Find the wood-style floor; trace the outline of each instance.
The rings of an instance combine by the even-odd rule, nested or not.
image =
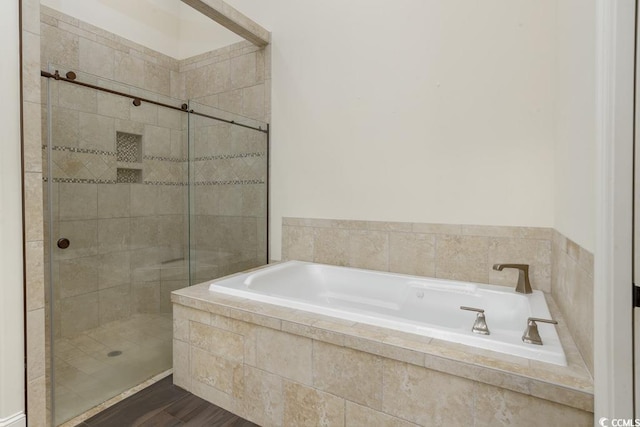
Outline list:
[[[172,375],[133,395],[78,425],[77,427],[163,427],[186,426],[198,427],[202,426],[215,427],[257,427],[256,425],[216,406],[178,387],[173,385]]]

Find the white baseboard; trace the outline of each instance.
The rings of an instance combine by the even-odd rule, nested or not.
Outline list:
[[[26,417],[24,413],[19,413],[6,418],[0,419],[0,427],[26,427]]]

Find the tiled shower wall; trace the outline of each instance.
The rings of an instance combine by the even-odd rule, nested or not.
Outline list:
[[[186,245],[187,231],[187,114],[144,103],[134,108],[130,99],[56,82],[52,94],[52,148],[54,224],[61,224],[56,234],[71,239],[72,247],[63,251],[55,249],[60,260],[53,270],[56,291],[55,300],[61,310],[54,326],[57,333],[67,335],[139,312],[169,311],[168,296],[170,291],[187,285]],[[199,102],[263,121],[268,115],[268,60],[265,51],[245,42],[182,61],[175,60],[48,8],[42,7],[42,69],[49,65],[97,76],[80,75],[81,80],[127,92],[128,88],[111,80],[142,88],[141,96],[174,105],[198,94]],[[198,117],[191,126],[195,131],[195,217],[193,235],[197,236],[195,280],[205,280],[264,263],[266,248],[266,136],[262,133]],[[118,161],[116,134],[123,133],[142,136],[141,162],[132,165]],[[116,183],[128,172],[141,169],[140,183]],[[135,173],[127,173],[131,179],[136,179]]]
[[[194,134],[194,176],[195,186],[192,225],[196,257],[204,258],[204,262],[196,264],[195,281],[199,282],[211,277],[229,274],[266,263],[267,232],[266,221],[267,138],[265,133],[192,115],[191,129]],[[223,117],[229,120],[236,120],[236,114],[261,122],[267,122],[270,114],[269,90],[270,86],[270,47],[260,49],[246,41],[181,61],[180,65],[181,77],[184,81],[184,97],[197,103],[192,108],[207,113],[207,108],[199,104],[234,113]],[[265,128],[263,123],[243,120],[252,126]],[[212,265],[206,259],[217,259],[223,261]]]
[[[515,286],[519,274],[514,270],[494,271],[491,266],[496,263],[529,263],[532,288],[552,294],[568,324],[567,324],[588,368],[593,372],[593,255],[553,229],[546,228],[388,222],[295,218],[283,218],[283,260],[298,260],[385,271],[508,286]]]

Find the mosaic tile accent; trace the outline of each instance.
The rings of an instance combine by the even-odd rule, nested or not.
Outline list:
[[[52,182],[57,183],[72,183],[95,184],[115,184],[118,183],[114,180],[101,180],[89,179],[67,178],[53,178]],[[43,182],[48,182],[48,177],[43,177]]]
[[[185,158],[174,158],[170,157],[156,156],[147,155],[143,156],[144,161],[145,160],[156,160],[160,161],[177,162],[185,162],[189,160]]]
[[[117,132],[116,144],[117,152],[117,161],[121,162],[136,163],[140,163],[142,158],[142,136],[138,135],[121,132]]]
[[[156,185],[175,186],[186,186],[189,184],[185,182],[170,182],[150,181],[144,181],[143,184],[148,185]]]
[[[117,168],[117,183],[138,183],[142,182],[142,171],[138,169]]]
[[[64,151],[78,153],[92,154],[99,155],[116,156],[117,154],[116,152],[100,150],[88,149],[78,148],[74,147],[58,146],[52,146],[52,150],[57,151]],[[43,145],[42,147],[44,151],[47,149],[47,145]]]
[[[260,157],[264,157],[266,154],[266,152],[255,152],[253,153],[247,153],[231,154],[217,155],[201,157],[197,157],[193,160],[198,161],[214,160],[229,159],[243,158]]]
[[[213,181],[195,182],[194,185],[199,186],[204,186],[225,185],[240,185],[261,184],[265,184],[265,180],[228,180],[226,181]]]

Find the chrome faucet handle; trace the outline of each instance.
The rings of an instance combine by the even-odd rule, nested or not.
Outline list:
[[[550,319],[546,319],[531,317],[529,317],[527,321],[527,327],[524,332],[522,336],[522,341],[529,344],[543,345],[542,339],[541,339],[536,322],[540,322],[552,324],[558,324],[557,320]]]
[[[501,271],[505,268],[517,269],[519,271],[518,282],[516,288],[516,292],[521,293],[528,294],[532,293],[532,290],[529,277],[529,264],[494,264],[492,268],[497,271]]]
[[[490,335],[490,332],[486,322],[486,318],[484,314],[484,309],[477,308],[465,306],[460,306],[460,309],[468,311],[478,312],[477,313],[476,319],[472,328],[472,332],[478,334],[486,335]]]

